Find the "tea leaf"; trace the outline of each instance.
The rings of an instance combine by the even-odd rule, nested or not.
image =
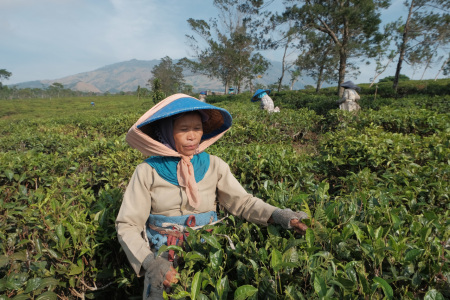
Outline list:
[[[427,292],[424,297],[424,300],[444,300],[444,296],[441,293],[434,289],[432,289]]]
[[[35,243],[35,248],[38,253],[41,254],[42,252],[42,243],[41,239],[37,238],[36,239],[35,241],[34,245]]]
[[[83,264],[79,265],[72,264],[70,270],[69,274],[68,274],[69,276],[76,275],[80,274],[84,270],[84,266]]]
[[[373,280],[374,281],[380,285],[381,285],[382,288],[384,292],[386,297],[389,299],[393,299],[393,290],[391,286],[383,279],[379,277],[374,277]]]
[[[56,279],[51,277],[48,277],[41,280],[41,285],[40,283],[39,289],[43,289],[47,287],[49,288],[53,288],[57,286],[58,286],[59,282],[60,281]]]
[[[363,274],[359,273],[358,272],[358,276],[361,286],[362,286],[363,294],[370,294],[370,289],[369,284],[366,277]]]
[[[406,253],[405,258],[405,262],[409,262],[414,260],[419,256],[422,254],[423,250],[421,249],[412,249],[407,252]]]
[[[56,300],[58,298],[56,293],[55,293],[51,291],[46,291],[48,292],[45,292],[36,298],[36,300]]]
[[[17,261],[26,261],[27,259],[27,252],[24,250],[22,251],[17,252],[12,255],[11,254],[11,259]]]
[[[184,260],[187,262],[194,261],[206,261],[206,257],[202,254],[198,252],[194,251],[190,252],[189,252],[185,255]]]
[[[273,225],[270,225],[267,227],[269,235],[275,236],[279,237],[280,235],[280,233],[277,227]]]
[[[315,236],[314,232],[311,228],[307,228],[305,236],[306,242],[307,240],[308,247],[313,247],[315,242]]]
[[[355,283],[351,280],[345,278],[339,277],[338,280],[339,284],[340,282],[344,288],[350,291],[355,287]]]
[[[0,255],[0,268],[2,268],[6,266],[9,262],[9,258],[5,255]]]
[[[250,285],[243,285],[236,289],[235,293],[234,294],[234,300],[244,300],[252,296],[259,291],[258,290],[258,289]]]
[[[267,250],[264,248],[259,248],[258,253],[259,257],[262,262],[265,262],[267,260],[268,256]]]
[[[355,233],[357,238],[360,243],[362,243],[362,241],[364,237],[364,233],[358,226],[358,225],[353,222],[351,223],[354,233]]]
[[[331,287],[327,290],[327,292],[324,297],[324,299],[329,299],[333,296],[334,292],[334,288],[333,286]]]
[[[216,238],[215,236],[208,234],[202,234],[201,237],[211,246],[217,249],[221,249],[221,245],[220,244]]]
[[[216,295],[219,300],[223,300],[227,299],[228,292],[230,288],[229,285],[228,277],[226,276],[216,281]]]
[[[196,299],[200,292],[201,282],[201,273],[199,270],[194,276],[191,287],[191,295],[190,293],[191,299]]]
[[[12,181],[14,174],[15,173],[10,170],[5,170],[4,172],[5,176],[10,180],[8,181]]]
[[[276,299],[277,297],[275,280],[269,276],[265,276],[260,282],[258,288],[258,294],[254,296],[258,296],[258,299]]]
[[[170,295],[171,298],[176,299],[183,299],[190,296],[190,293],[186,291],[180,291],[176,294],[174,294]]]
[[[26,300],[30,299],[30,296],[29,295],[21,294],[20,295],[16,295],[13,299],[12,297],[12,300]],[[1,295],[0,298],[2,300],[7,298],[1,298]]]
[[[314,278],[314,288],[315,292],[320,296],[318,297],[324,297],[326,293],[327,290],[325,282],[323,278],[321,278],[317,273]]]
[[[281,252],[276,249],[274,249],[271,254],[271,265],[270,263],[271,268],[275,270],[276,271],[280,271],[278,270],[282,267],[279,266],[282,264],[282,256]]]
[[[204,300],[209,300],[209,299],[206,295],[202,294],[199,294],[197,297],[197,299]]]
[[[223,250],[221,249],[215,252],[210,252],[210,259],[211,265],[214,270],[218,270],[222,263],[223,255]]]
[[[24,293],[29,293],[39,288],[40,285],[42,280],[41,278],[32,278],[28,280]]]
[[[295,248],[291,248],[289,249],[283,253],[282,258],[283,256],[283,262],[287,262],[296,263],[299,261],[298,253],[296,249]]]

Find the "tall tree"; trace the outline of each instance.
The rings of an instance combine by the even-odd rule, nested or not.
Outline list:
[[[150,86],[152,91],[151,92],[150,96],[153,101],[155,104],[159,102],[165,98],[166,96],[162,89],[161,81],[159,78],[155,77],[153,79],[148,81],[148,85]]]
[[[436,80],[442,70],[444,75],[449,75],[450,73],[450,54],[448,54],[448,56],[446,60],[445,60],[437,74],[436,73],[435,80]]]
[[[217,78],[221,80],[224,86],[226,92],[231,84],[236,84],[239,93],[244,83],[249,82],[256,76],[255,72],[265,72],[268,67],[268,63],[262,56],[255,53],[255,49],[253,40],[247,32],[246,19],[246,14],[241,8],[245,1],[241,0],[214,0],[214,4],[219,12],[218,18],[211,18],[210,21],[189,19],[188,23],[191,29],[196,34],[187,36],[190,47],[193,52],[193,59],[184,58],[182,62],[194,72],[204,74],[211,78]],[[257,68],[253,67],[255,63],[259,64]]]
[[[365,56],[371,57],[376,54],[372,51],[373,45],[378,43],[381,38],[378,29],[381,22],[379,9],[386,8],[390,5],[390,0],[307,0],[303,1],[287,0],[288,6],[284,12],[284,16],[298,22],[299,26],[303,26],[308,29],[322,32],[328,35],[335,45],[339,55],[338,81],[339,85],[344,82],[349,58]],[[343,94],[343,88],[339,88],[339,95]]]
[[[289,89],[292,90],[293,90],[295,82],[296,82],[301,75],[302,73],[302,69],[297,66],[294,67],[288,71],[290,75],[291,76]]]
[[[370,86],[369,87],[373,86],[374,83],[381,74],[385,72],[388,67],[394,60],[397,54],[396,50],[389,47],[394,39],[394,35],[392,33],[395,29],[399,27],[399,22],[397,21],[395,22],[390,22],[384,26],[384,35],[383,33],[384,38],[380,40],[380,43],[376,45],[374,49],[377,54],[374,58],[376,64],[374,77],[372,77]]]
[[[416,64],[425,63],[427,69],[432,60],[437,54],[439,48],[448,44],[450,37],[450,2],[447,0],[408,0],[404,3],[408,8],[408,14],[405,22],[398,28],[397,33],[399,37],[397,44],[399,56],[393,86],[396,92],[398,85],[399,77],[402,67],[404,61]]]
[[[2,82],[3,79],[8,80],[12,75],[13,74],[5,69],[0,69],[0,90],[3,87]]]
[[[285,72],[294,66],[296,61],[294,58],[294,60],[290,59],[298,46],[294,42],[301,36],[289,20],[284,29],[278,29],[278,33],[280,37],[279,40],[268,45],[268,49],[276,49],[280,47],[283,49],[283,54],[281,64],[282,64],[282,68],[280,76],[278,79],[278,85],[277,90],[280,91],[283,83]],[[272,17],[271,20],[273,24],[277,24],[276,17]]]
[[[50,96],[55,96],[55,95],[59,98],[64,90],[64,85],[60,83],[56,82],[55,82],[47,88]]]
[[[255,1],[246,5],[249,7],[253,7],[253,9],[248,9],[256,16],[250,24],[251,32],[254,37],[258,49],[267,50],[273,50],[282,49],[281,68],[281,73],[278,82],[277,90],[280,92],[286,72],[294,66],[296,61],[295,53],[299,46],[297,43],[301,36],[301,29],[295,27],[292,20],[286,20],[284,17],[270,11],[260,11],[265,7],[266,7],[272,3],[272,1],[268,1],[265,6],[262,6],[262,1]],[[250,6],[253,2],[254,6]]]
[[[309,76],[315,79],[316,83],[316,92],[318,92],[324,82],[332,83],[336,81],[336,66],[339,61],[339,56],[335,45],[331,39],[329,39],[327,35],[323,33],[314,31],[309,31],[305,36],[304,48],[307,50],[298,57],[296,64],[299,68],[306,71]]]
[[[153,76],[149,80],[150,86],[155,87],[154,82],[156,78],[160,81],[157,83],[158,91],[162,91],[167,95],[173,94],[179,92],[183,90],[184,82],[183,67],[179,64],[174,64],[172,60],[169,56],[167,56],[163,58],[162,57],[161,61],[158,65],[154,66],[151,72]]]

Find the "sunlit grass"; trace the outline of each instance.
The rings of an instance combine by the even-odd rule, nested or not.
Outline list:
[[[35,118],[51,118],[68,117],[76,115],[80,115],[100,117],[106,117],[116,114],[146,111],[155,104],[149,99],[139,99],[135,96],[127,96],[109,96],[87,97],[54,98],[52,99],[34,99],[0,100],[0,120],[14,121]],[[91,102],[95,102],[95,106],[91,106]]]

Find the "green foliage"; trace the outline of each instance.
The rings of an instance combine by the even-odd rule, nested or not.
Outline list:
[[[13,74],[5,69],[0,69],[0,91],[3,87],[2,82],[3,79],[8,80],[12,75]]]
[[[419,80],[415,81],[411,80],[407,81],[400,81],[397,88],[397,94],[396,94],[391,82],[385,82],[379,83],[369,88],[368,85],[359,85],[361,88],[361,95],[367,94],[374,95],[376,90],[378,97],[394,97],[399,98],[406,97],[410,95],[426,95],[434,97],[435,96],[445,96],[450,94],[450,79],[439,79],[437,80]]]
[[[162,57],[161,61],[158,65],[154,66],[151,72],[152,74],[152,78],[148,80],[152,90],[152,98],[156,103],[160,101],[166,97],[165,95],[169,95],[180,92],[184,89],[184,84],[185,82],[183,74],[183,67],[179,64],[174,64],[172,60],[169,56],[167,56],[163,58]]]
[[[369,95],[362,95],[361,104],[364,110],[354,114],[332,108],[336,96],[295,91],[274,94],[273,99],[282,108],[280,113],[270,114],[260,110],[258,103],[250,103],[250,93],[221,96],[208,96],[207,101],[231,111],[234,126],[208,152],[225,160],[236,177],[249,192],[275,206],[305,211],[310,217],[306,234],[302,237],[278,226],[259,226],[229,215],[221,224],[189,233],[184,249],[178,246],[180,280],[173,288],[170,297],[179,299],[448,299],[450,219],[449,192],[450,123],[447,111],[442,111],[442,105],[427,106],[427,96],[417,95],[402,99],[378,98],[372,103]],[[129,299],[141,297],[143,284],[131,268],[117,240],[114,223],[124,191],[135,166],[145,158],[126,144],[125,135],[129,128],[153,103],[144,99],[112,96],[98,98],[94,108],[84,98],[68,98],[63,101],[31,100],[0,101],[0,294],[2,299],[77,299]]]
[[[158,78],[153,78],[152,83],[151,81],[152,90],[150,94],[150,97],[155,104],[158,103],[165,98],[165,94],[162,90],[161,84],[161,80]]]
[[[181,63],[195,73],[205,74],[210,77],[219,79],[227,89],[231,85],[236,86],[238,94],[244,89],[244,84],[251,82],[268,69],[270,62],[259,53],[255,53],[255,42],[251,35],[247,25],[249,15],[244,13],[243,9],[246,5],[234,0],[215,0],[214,5],[219,12],[219,18],[211,18],[207,21],[200,19],[188,19],[187,23],[194,34],[187,36],[189,45],[194,54],[194,59],[182,58]]]
[[[379,80],[378,83],[388,82],[391,83],[394,81],[395,76],[387,76],[389,77],[385,77]],[[400,74],[399,77],[399,81],[407,81],[411,79],[407,76],[403,74]]]

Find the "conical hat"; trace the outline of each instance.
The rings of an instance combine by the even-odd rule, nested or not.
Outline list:
[[[205,121],[203,122],[203,133],[202,140],[208,139],[225,131],[232,126],[232,118],[230,114],[227,110],[200,101],[192,97],[181,97],[163,107],[141,123],[136,127],[151,137],[155,139],[156,135],[155,129],[158,125],[157,121],[165,118],[192,111],[199,111],[207,116]]]
[[[340,86],[344,88],[348,88],[358,90],[361,88],[355,84],[351,81],[347,81],[343,83]]]
[[[271,91],[270,89],[265,90],[263,89],[258,89],[252,97],[251,100],[253,102],[255,102],[261,99],[258,98],[258,94],[259,96],[260,94],[265,92],[269,95]]]

